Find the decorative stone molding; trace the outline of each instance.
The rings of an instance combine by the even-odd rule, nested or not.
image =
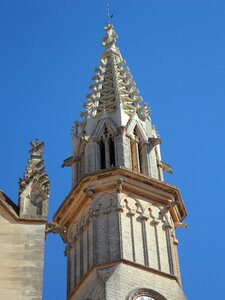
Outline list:
[[[178,201],[170,201],[160,212],[160,214],[163,218],[170,209],[171,208],[179,203],[176,202]]]
[[[128,213],[129,216],[134,216],[136,214],[136,210],[134,209],[130,209]]]
[[[141,289],[136,289],[131,292],[127,298],[127,300],[134,300],[141,296],[146,296],[151,297],[155,300],[167,300],[166,298],[159,293],[153,290],[144,288],[139,288]]]
[[[157,225],[161,222],[160,221],[159,219],[155,219],[151,221],[151,224],[153,225]]]
[[[135,140],[138,137],[134,136],[134,129],[137,128],[139,133],[139,137],[141,141],[141,142],[145,142],[148,143],[148,138],[146,132],[141,123],[137,121],[137,120],[131,117],[127,125],[127,135],[131,138]]]
[[[116,210],[117,208],[117,211],[123,212],[124,211],[124,207],[120,204],[118,204]]]
[[[118,131],[116,124],[114,123],[112,119],[107,117],[108,118],[106,118],[99,120],[97,125],[92,135],[93,140],[95,141],[99,141],[100,138],[103,130],[103,127],[106,126],[111,129],[109,130],[112,131],[113,135],[116,135]]]
[[[145,214],[146,213],[141,213],[140,218],[144,220],[148,220],[149,219],[149,215]]]

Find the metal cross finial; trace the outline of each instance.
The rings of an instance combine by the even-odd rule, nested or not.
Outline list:
[[[114,15],[110,13],[110,8],[109,1],[107,1],[107,23],[109,24],[113,16]]]

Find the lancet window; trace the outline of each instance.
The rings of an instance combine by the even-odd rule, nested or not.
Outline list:
[[[99,144],[100,162],[100,169],[103,169],[113,167],[116,165],[115,155],[115,151],[114,136],[112,130],[105,124],[103,128],[102,133],[100,136]]]

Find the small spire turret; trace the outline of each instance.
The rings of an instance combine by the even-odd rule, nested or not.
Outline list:
[[[49,196],[50,191],[49,190],[50,182],[44,166],[44,162],[43,157],[44,152],[43,150],[44,142],[40,143],[39,139],[36,138],[34,142],[30,142],[31,148],[30,152],[30,157],[28,160],[28,165],[22,179],[19,179],[19,193],[20,213],[20,217],[27,218],[46,218],[48,205],[47,200]]]

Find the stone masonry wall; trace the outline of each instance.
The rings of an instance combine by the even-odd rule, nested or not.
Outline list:
[[[132,290],[146,288],[153,290],[159,293],[169,300],[185,300],[186,298],[181,288],[175,279],[165,277],[167,276],[159,275],[131,266],[120,263],[110,278],[106,281],[106,300],[113,300],[117,299],[124,300],[128,300],[128,296]],[[96,300],[93,297],[92,300]]]
[[[42,300],[42,283],[44,252],[45,226],[44,224],[39,224],[17,223],[13,220],[3,211],[0,210],[0,239],[1,243],[0,252],[0,299],[9,300]]]
[[[179,264],[177,256],[177,242],[175,238],[174,227],[169,212],[162,213],[165,206],[152,200],[133,194],[123,192],[118,195],[115,191],[111,190],[110,192],[95,193],[93,197],[79,213],[70,228],[68,234],[68,245],[67,249],[68,269],[67,290],[68,298],[74,291],[74,289],[80,290],[80,284],[83,278],[96,266],[118,261],[125,260],[149,268],[149,273],[154,273],[152,269],[180,279],[179,268]],[[133,277],[137,277],[136,272]],[[148,288],[148,285],[143,287]]]

